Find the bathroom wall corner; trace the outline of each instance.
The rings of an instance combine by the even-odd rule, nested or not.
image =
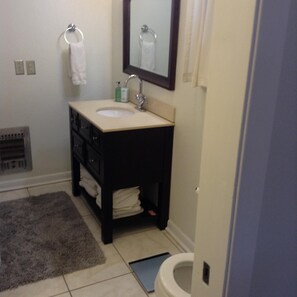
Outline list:
[[[181,248],[184,252],[194,252],[194,248],[195,244],[182,230],[171,220],[168,221],[168,227],[167,225],[166,231],[169,235]]]

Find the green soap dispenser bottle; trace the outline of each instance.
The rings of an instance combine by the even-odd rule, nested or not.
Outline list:
[[[115,102],[121,102],[121,91],[120,80],[119,82],[118,80],[117,85],[115,89]]]

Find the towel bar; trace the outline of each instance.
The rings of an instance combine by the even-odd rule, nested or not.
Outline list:
[[[156,35],[155,31],[150,28],[145,24],[141,27],[141,31],[139,37],[139,42],[141,46],[143,39],[143,33],[150,33],[153,37],[154,38],[154,42],[156,42],[157,37],[157,33]]]
[[[70,32],[75,32],[76,30],[80,33],[82,41],[84,40],[84,36],[82,32],[79,28],[77,28],[75,24],[69,24],[67,28],[64,33],[64,39],[67,44],[71,44],[70,43],[67,38],[67,34],[68,30]]]

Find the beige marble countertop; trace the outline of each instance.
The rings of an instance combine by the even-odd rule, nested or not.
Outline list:
[[[104,100],[78,101],[69,102],[70,107],[77,111],[81,115],[88,120],[95,126],[103,132],[108,132],[128,130],[132,130],[148,128],[152,128],[170,126],[174,126],[174,123],[160,117],[148,111],[142,112],[135,109],[135,105],[131,102],[125,103],[118,103],[111,99]],[[115,118],[99,115],[95,112],[99,109],[109,108],[109,107],[113,108],[117,108],[117,107],[131,110],[133,113],[131,116]]]

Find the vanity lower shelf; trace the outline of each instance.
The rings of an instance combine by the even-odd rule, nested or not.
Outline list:
[[[160,127],[131,130],[126,130],[107,132],[103,132],[74,109],[70,108],[71,161],[72,167],[72,186],[73,194],[78,196],[81,192],[101,223],[101,231],[102,241],[106,244],[112,242],[113,228],[125,222],[134,221],[142,218],[152,220],[161,230],[166,228],[168,219],[170,190],[171,170],[173,135],[173,126]],[[145,212],[141,214],[119,219],[113,219],[113,192],[120,189],[138,186],[142,187],[157,184],[157,196],[156,203],[152,204],[145,196],[141,197]],[[102,209],[98,207],[94,199],[87,195],[79,186],[81,165],[83,165],[101,187]],[[149,215],[148,210],[152,210],[157,215],[153,216]]]
[[[143,197],[140,197],[141,203],[142,208],[143,206],[143,212],[142,212],[138,214],[120,218],[114,219],[113,219],[112,223],[113,227],[117,228],[119,227],[123,227],[123,225],[127,225],[131,224],[136,225],[156,225],[157,223],[157,207]],[[96,203],[96,199],[95,201],[94,197],[90,196],[87,192],[82,186],[81,189],[80,187],[81,195],[94,213],[101,222],[102,214],[102,210]]]

